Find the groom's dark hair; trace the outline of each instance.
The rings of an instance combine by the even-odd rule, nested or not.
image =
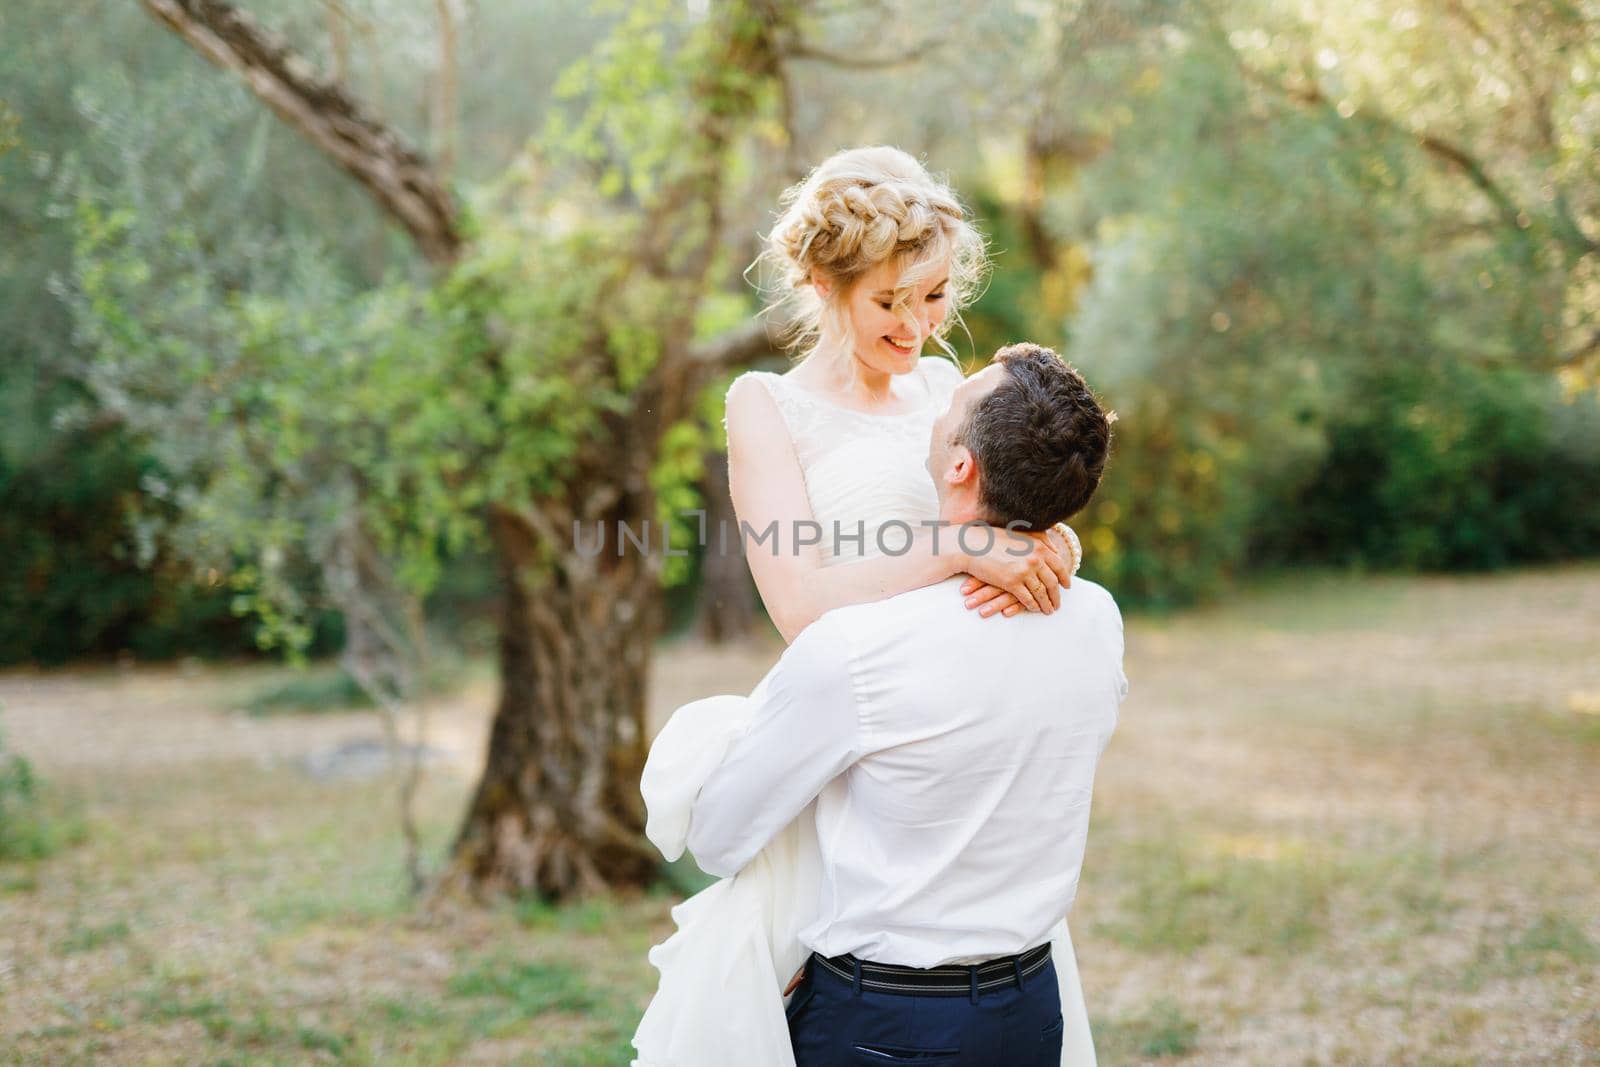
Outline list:
[[[1108,454],[1113,416],[1103,412],[1081,374],[1062,360],[1053,350],[1036,344],[1020,343],[1003,347],[993,358],[1006,369],[1006,378],[972,408],[955,439],[973,454],[980,476],[980,504],[991,524],[1025,523],[1027,529],[1042,530],[1077,513],[1088,503],[1099,483]]]

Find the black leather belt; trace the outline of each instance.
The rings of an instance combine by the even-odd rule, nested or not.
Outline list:
[[[973,965],[948,965],[926,969],[876,963],[860,960],[851,953],[831,958],[812,953],[811,962],[843,980],[866,990],[907,995],[968,996],[1014,984],[1021,986],[1026,979],[1042,970],[1051,959],[1051,945],[1047,942],[1017,955],[1001,957]]]

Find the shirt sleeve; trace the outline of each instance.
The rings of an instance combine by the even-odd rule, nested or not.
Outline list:
[[[826,616],[804,629],[766,678],[765,694],[745,733],[733,741],[725,757],[703,785],[693,805],[687,844],[702,870],[717,877],[729,877],[748,863],[835,778],[864,754],[850,671],[849,652],[842,629]]]
[[[1112,653],[1116,672],[1117,698],[1119,705],[1126,700],[1129,689],[1129,683],[1124,671],[1125,655],[1125,641],[1123,620],[1115,601],[1108,592],[1105,596],[1112,625],[1107,628],[1111,638]]]

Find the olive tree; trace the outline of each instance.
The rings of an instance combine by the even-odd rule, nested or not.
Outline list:
[[[76,302],[93,350],[96,394],[157,441],[189,476],[179,488],[193,550],[246,555],[240,592],[287,644],[304,640],[308,586],[351,615],[370,669],[358,678],[401,701],[414,694],[421,632],[415,606],[437,578],[441,559],[474,537],[492,546],[504,595],[499,644],[501,688],[483,774],[455,842],[446,884],[554,897],[650,880],[659,860],[645,838],[638,779],[645,751],[644,696],[652,645],[661,625],[662,534],[651,551],[584,552],[575,530],[660,527],[696,473],[704,422],[697,400],[717,374],[771,349],[768,328],[705,298],[725,273],[724,210],[752,147],[782,137],[779,62],[799,14],[785,2],[714,2],[698,17],[662,1],[619,7],[611,33],[562,77],[547,128],[498,179],[459,197],[423,153],[348,90],[235,6],[218,0],[143,0],[145,8],[209,60],[240,77],[255,95],[360,185],[409,236],[431,272],[364,290],[341,284],[301,250],[277,288],[264,292],[205,271],[180,230],[143,243],[113,206],[82,204]]]

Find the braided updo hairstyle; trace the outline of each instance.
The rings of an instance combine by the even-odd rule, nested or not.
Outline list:
[[[769,235],[761,258],[770,269],[769,303],[793,321],[791,343],[800,352],[808,351],[825,331],[848,337],[846,302],[852,286],[864,274],[889,261],[899,265],[900,274],[894,297],[896,309],[908,315],[912,291],[948,262],[950,312],[934,340],[949,350],[942,337],[977,293],[987,264],[984,242],[951,190],[906,152],[886,145],[843,150],[828,158],[799,183],[786,190],[780,202],[783,212]],[[830,282],[830,297],[824,302],[812,285],[814,271]]]

